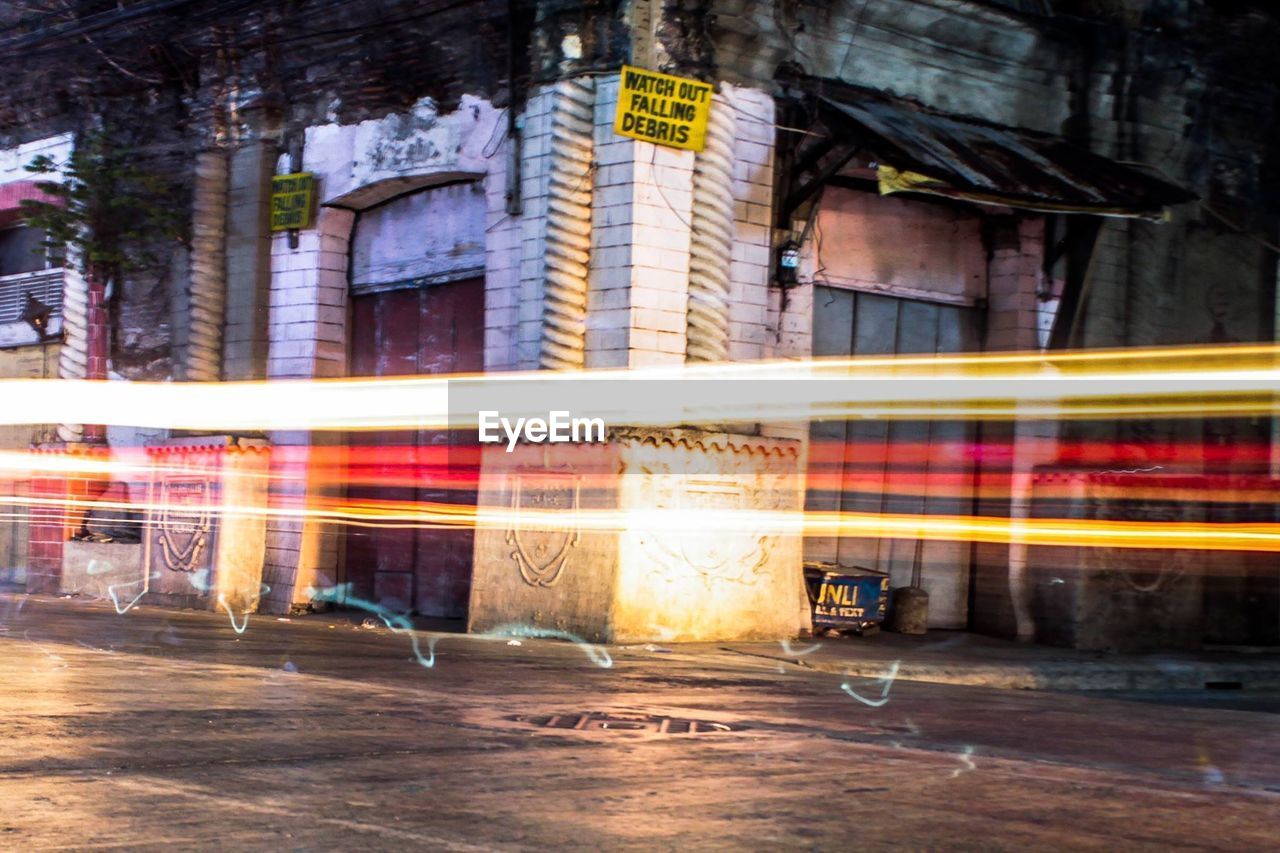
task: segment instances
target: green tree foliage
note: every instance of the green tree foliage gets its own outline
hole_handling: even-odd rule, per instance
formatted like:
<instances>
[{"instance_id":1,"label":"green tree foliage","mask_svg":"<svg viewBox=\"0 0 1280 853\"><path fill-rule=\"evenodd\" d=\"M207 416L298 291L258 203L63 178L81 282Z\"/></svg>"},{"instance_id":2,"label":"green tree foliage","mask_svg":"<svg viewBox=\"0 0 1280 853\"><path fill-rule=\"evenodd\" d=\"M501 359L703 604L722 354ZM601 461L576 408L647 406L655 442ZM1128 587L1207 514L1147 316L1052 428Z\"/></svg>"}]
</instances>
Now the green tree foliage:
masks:
<instances>
[{"instance_id":1,"label":"green tree foliage","mask_svg":"<svg viewBox=\"0 0 1280 853\"><path fill-rule=\"evenodd\" d=\"M185 224L178 214L178 205L167 203L173 193L162 178L141 166L137 154L117 141L122 137L105 129L82 134L69 160L61 165L45 154L35 157L25 168L36 175L61 174L62 181L41 181L36 184L50 199L22 201L22 211L27 224L46 231L46 244L56 252L69 247L76 249L85 273L102 281L116 280L124 272L157 264L156 248L185 237Z\"/></svg>"}]
</instances>

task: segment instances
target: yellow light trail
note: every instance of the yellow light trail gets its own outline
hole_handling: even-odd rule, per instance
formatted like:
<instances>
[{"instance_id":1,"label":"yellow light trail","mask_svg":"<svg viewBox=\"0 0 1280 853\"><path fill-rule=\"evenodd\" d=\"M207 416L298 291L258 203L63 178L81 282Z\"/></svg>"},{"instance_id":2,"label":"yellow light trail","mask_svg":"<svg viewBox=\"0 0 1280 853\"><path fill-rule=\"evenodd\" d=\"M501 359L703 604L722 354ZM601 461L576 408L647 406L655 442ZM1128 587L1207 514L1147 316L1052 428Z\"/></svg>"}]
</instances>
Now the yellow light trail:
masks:
<instances>
[{"instance_id":1,"label":"yellow light trail","mask_svg":"<svg viewBox=\"0 0 1280 853\"><path fill-rule=\"evenodd\" d=\"M708 531L762 535L910 539L1008 544L1016 541L1035 546L1094 547L1280 552L1280 523L1227 524L1223 523L1115 521L1088 519L1010 519L997 517L800 511L655 509L551 511L418 502L332 502L308 506L266 508L215 504L209 509L218 515L318 521L356 527L405 527L468 529L479 527L591 533L614 533L632 530L662 530L665 534L708 535ZM0 505L24 505L80 511L91 507L144 510L150 507L143 503L0 497Z\"/></svg>"},{"instance_id":2,"label":"yellow light trail","mask_svg":"<svg viewBox=\"0 0 1280 853\"><path fill-rule=\"evenodd\" d=\"M462 382L479 389L536 389L529 400L514 402L510 416L546 415L537 398L559 387L573 405L561 406L618 425L655 426L711 422L845 418L929 419L1100 418L1235 416L1267 415L1280 411L1280 346L1201 347L1093 352L996 354L825 359L570 372L531 371L519 373L361 379L232 383L144 383L56 380L1 380L0 394L16 403L0 410L0 424L81 423L213 431L429 429L449 426L449 383ZM625 382L678 380L650 399L625 387ZM770 383L766 392L755 381Z\"/></svg>"}]
</instances>

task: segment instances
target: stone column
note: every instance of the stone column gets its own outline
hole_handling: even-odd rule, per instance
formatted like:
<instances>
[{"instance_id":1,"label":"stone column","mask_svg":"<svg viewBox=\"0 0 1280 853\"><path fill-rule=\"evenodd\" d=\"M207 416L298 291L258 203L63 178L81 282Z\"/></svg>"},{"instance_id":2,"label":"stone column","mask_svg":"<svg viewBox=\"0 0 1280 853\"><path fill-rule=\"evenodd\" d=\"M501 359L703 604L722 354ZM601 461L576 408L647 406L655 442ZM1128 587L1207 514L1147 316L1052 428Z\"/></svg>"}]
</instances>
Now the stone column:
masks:
<instances>
[{"instance_id":1,"label":"stone column","mask_svg":"<svg viewBox=\"0 0 1280 853\"><path fill-rule=\"evenodd\" d=\"M603 444L486 448L483 458L469 622L472 631L491 631L516 625L607 642L724 640L791 637L799 632L806 607L801 574L801 536L769 527L780 514L802 510L801 441L686 427L639 428L615 424ZM616 74L597 77L585 346L586 368L682 366L690 353L690 272L694 267L719 281L725 309L716 315L716 358L764 356L772 146L743 141L749 167L737 169L738 138L717 143L713 199L721 214L719 239L705 242L693 263L690 233L710 221L694 218L695 153L624 138L612 131L620 80ZM524 176L526 188L522 282L522 364L533 367L542 315L536 285L545 248L539 230L548 221L549 94L531 99ZM672 520L740 514L743 526L708 526L691 531L651 520L651 510L670 512ZM615 530L579 530L571 521L579 510L616 519ZM745 127L756 136L772 135L770 123L751 121ZM563 528L538 522L545 509L568 521ZM737 291L749 309L740 313L730 302ZM735 240L739 223L746 223L744 247ZM726 99L717 99L716 108L733 109Z\"/></svg>"},{"instance_id":2,"label":"stone column","mask_svg":"<svg viewBox=\"0 0 1280 853\"><path fill-rule=\"evenodd\" d=\"M268 333L271 268L270 196L277 151L273 140L257 139L246 143L231 153L229 162L228 205L226 220L226 265L227 273L222 375L228 381L265 378L269 343Z\"/></svg>"},{"instance_id":3,"label":"stone column","mask_svg":"<svg viewBox=\"0 0 1280 853\"><path fill-rule=\"evenodd\" d=\"M586 339L588 367L641 367L651 365L684 363L686 347L694 153L618 136L612 131L619 87L618 75L609 75L597 80L596 125L596 190L593 215L591 270Z\"/></svg>"},{"instance_id":4,"label":"stone column","mask_svg":"<svg viewBox=\"0 0 1280 853\"><path fill-rule=\"evenodd\" d=\"M227 282L226 249L228 162L225 151L214 150L202 152L196 156L193 207L190 294L190 328L186 351L185 379L189 381L218 381L222 378L223 336Z\"/></svg>"},{"instance_id":5,"label":"stone column","mask_svg":"<svg viewBox=\"0 0 1280 853\"><path fill-rule=\"evenodd\" d=\"M338 377L346 374L347 269L350 237L355 218L354 210L326 207L319 211L315 228L301 232L297 248L291 248L285 234L272 241L270 336L268 375L270 379L302 379ZM263 595L262 610L282 613L307 604L307 586L325 586L336 577L340 531L334 526L300 517L271 518L266 531L267 556L262 578L270 590ZM332 464L336 438L305 432L276 432L271 435L272 504L279 509L304 511L323 490L315 481L319 467L313 464L317 456L329 454L322 462Z\"/></svg>"}]
</instances>

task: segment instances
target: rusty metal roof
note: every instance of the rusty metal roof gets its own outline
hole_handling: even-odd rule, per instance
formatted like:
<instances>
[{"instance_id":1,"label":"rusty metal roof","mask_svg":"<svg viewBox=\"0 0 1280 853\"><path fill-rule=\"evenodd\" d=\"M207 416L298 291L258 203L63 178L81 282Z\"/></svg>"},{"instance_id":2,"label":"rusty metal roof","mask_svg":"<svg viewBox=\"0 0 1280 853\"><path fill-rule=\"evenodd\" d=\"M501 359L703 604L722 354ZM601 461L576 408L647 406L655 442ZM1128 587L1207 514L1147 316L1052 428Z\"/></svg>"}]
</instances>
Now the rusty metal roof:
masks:
<instances>
[{"instance_id":1,"label":"rusty metal roof","mask_svg":"<svg viewBox=\"0 0 1280 853\"><path fill-rule=\"evenodd\" d=\"M974 202L1037 210L1163 219L1169 206L1194 200L1197 196L1170 183L1048 135L1016 130L929 112L906 102L851 96L839 100L822 97L833 130L851 132L878 161L881 192L921 192L963 199Z\"/></svg>"}]
</instances>

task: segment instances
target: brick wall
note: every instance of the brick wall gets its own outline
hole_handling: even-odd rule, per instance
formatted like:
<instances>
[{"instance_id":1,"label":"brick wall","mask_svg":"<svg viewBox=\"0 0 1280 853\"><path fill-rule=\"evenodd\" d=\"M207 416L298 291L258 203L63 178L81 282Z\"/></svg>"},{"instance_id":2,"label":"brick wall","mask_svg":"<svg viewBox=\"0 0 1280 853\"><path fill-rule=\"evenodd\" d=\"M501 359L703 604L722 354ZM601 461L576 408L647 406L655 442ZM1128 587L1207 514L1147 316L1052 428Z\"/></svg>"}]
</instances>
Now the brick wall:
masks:
<instances>
[{"instance_id":1,"label":"brick wall","mask_svg":"<svg viewBox=\"0 0 1280 853\"><path fill-rule=\"evenodd\" d=\"M105 490L107 483L103 477L77 476L40 476L27 481L17 490L20 495L32 499L28 511L28 531L26 584L30 593L58 594L62 571L63 543L78 531L83 523L85 512L84 503L96 499ZM77 455L86 454L95 457L106 452L82 448L71 448Z\"/></svg>"},{"instance_id":2,"label":"brick wall","mask_svg":"<svg viewBox=\"0 0 1280 853\"><path fill-rule=\"evenodd\" d=\"M685 363L690 231L694 153L619 137L612 130L619 85L617 74L597 78L595 160L597 168L593 202L592 247L589 276L587 350L587 367L641 367L651 365Z\"/></svg>"},{"instance_id":3,"label":"brick wall","mask_svg":"<svg viewBox=\"0 0 1280 853\"><path fill-rule=\"evenodd\" d=\"M519 222L519 257L517 305L516 311L515 366L522 370L538 368L541 337L542 297L545 268L545 224L548 200L551 123L550 111L552 95L547 87L530 94L523 117L521 186L522 190L522 215ZM511 311L507 308L502 317L509 318Z\"/></svg>"},{"instance_id":4,"label":"brick wall","mask_svg":"<svg viewBox=\"0 0 1280 853\"><path fill-rule=\"evenodd\" d=\"M769 303L772 268L772 237L775 130L773 97L759 90L722 84L722 94L735 113L733 184L735 232L730 264L731 292L729 354L731 360L755 360L773 355L777 342L777 312L771 313Z\"/></svg>"},{"instance_id":5,"label":"brick wall","mask_svg":"<svg viewBox=\"0 0 1280 853\"><path fill-rule=\"evenodd\" d=\"M268 376L273 379L339 377L346 373L347 253L355 212L350 210L326 207L319 212L314 229L300 232L296 249L290 247L287 236L280 234L272 241L272 271L270 297Z\"/></svg>"},{"instance_id":6,"label":"brick wall","mask_svg":"<svg viewBox=\"0 0 1280 853\"><path fill-rule=\"evenodd\" d=\"M1039 343L1039 296L1043 285L1044 241L1044 221L1040 216L1018 217L1016 222L1004 222L1005 239L997 239L991 249L988 265L988 307L985 349L989 351L1035 351Z\"/></svg>"},{"instance_id":7,"label":"brick wall","mask_svg":"<svg viewBox=\"0 0 1280 853\"><path fill-rule=\"evenodd\" d=\"M29 481L27 495L37 501L52 501L50 505L32 505L28 512L27 583L28 591L39 593L57 593L61 574L61 564L63 543L70 535L64 509L59 503L65 502L69 494L67 481L62 478L40 478Z\"/></svg>"},{"instance_id":8,"label":"brick wall","mask_svg":"<svg viewBox=\"0 0 1280 853\"><path fill-rule=\"evenodd\" d=\"M343 208L321 208L314 229L300 232L296 249L284 233L272 239L268 373L270 379L301 379L339 377L346 373L347 253L355 213ZM304 589L326 571L333 577L338 563L338 535L334 527L299 518L271 517L267 527L267 553L262 576L270 591L263 596L262 609L268 612L287 612L295 603L305 603ZM312 447L332 445L332 437L304 432L276 432L270 437L275 450L271 456L272 508L285 511L305 510L323 492L311 482Z\"/></svg>"}]
</instances>

